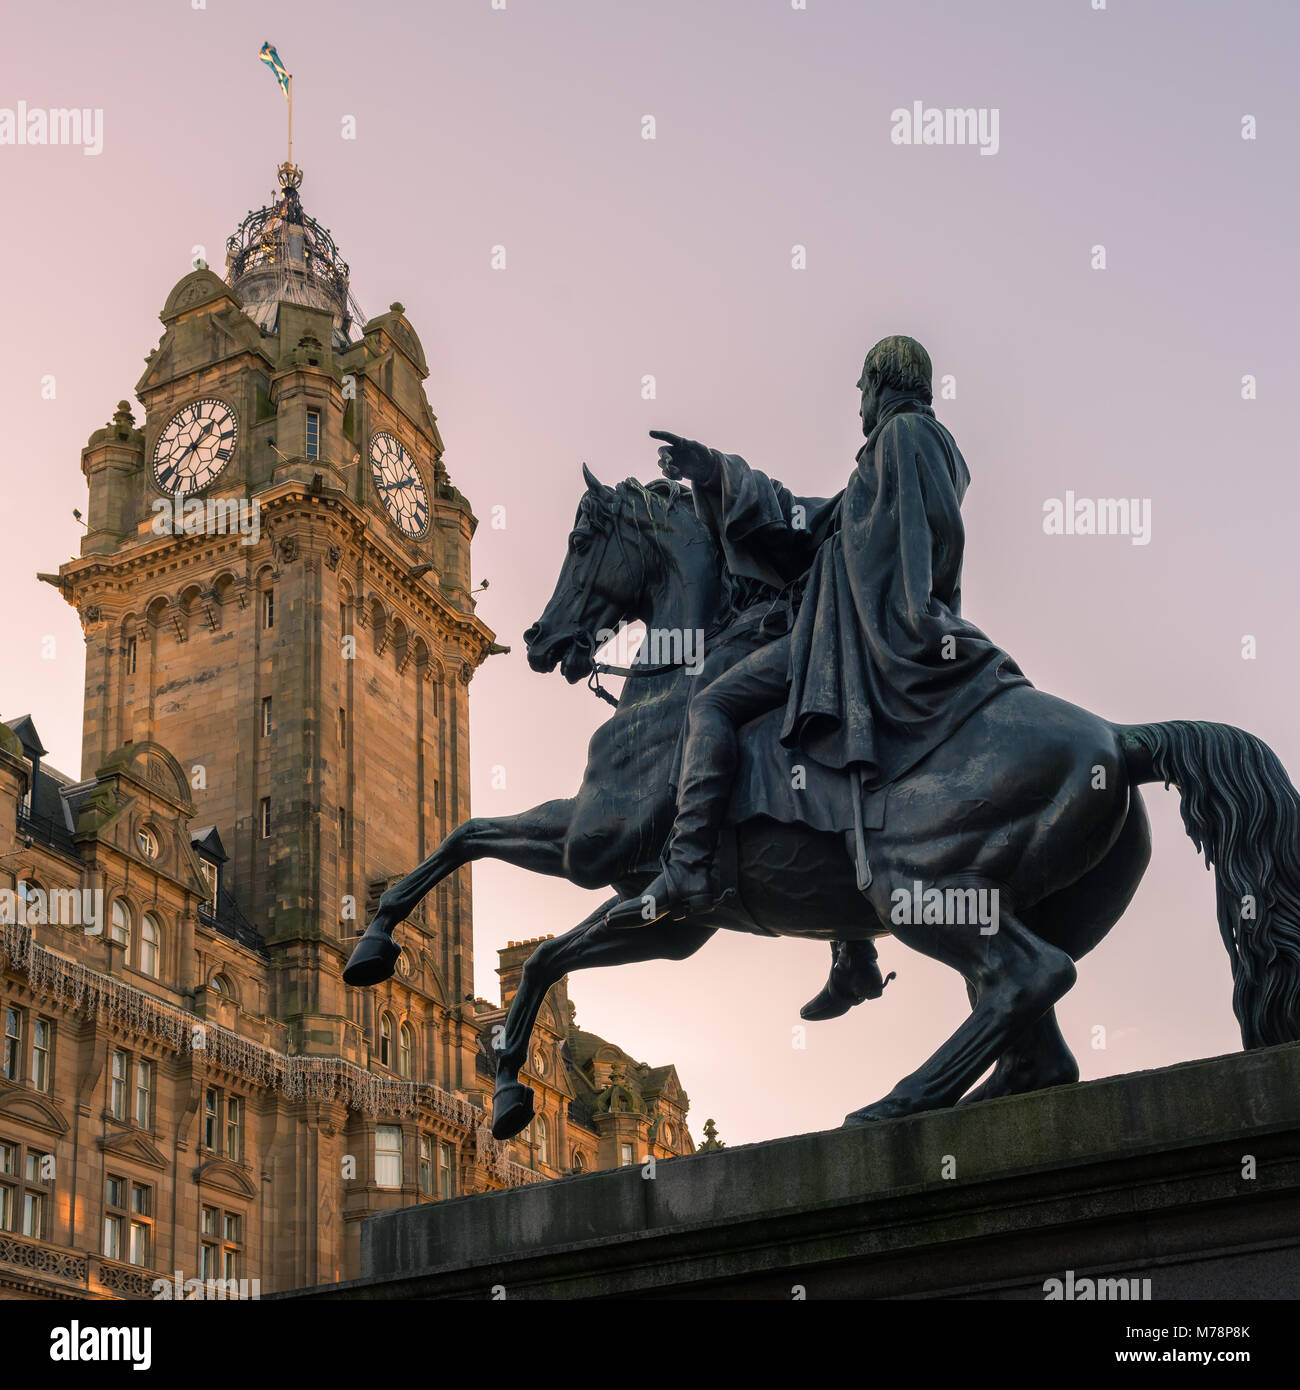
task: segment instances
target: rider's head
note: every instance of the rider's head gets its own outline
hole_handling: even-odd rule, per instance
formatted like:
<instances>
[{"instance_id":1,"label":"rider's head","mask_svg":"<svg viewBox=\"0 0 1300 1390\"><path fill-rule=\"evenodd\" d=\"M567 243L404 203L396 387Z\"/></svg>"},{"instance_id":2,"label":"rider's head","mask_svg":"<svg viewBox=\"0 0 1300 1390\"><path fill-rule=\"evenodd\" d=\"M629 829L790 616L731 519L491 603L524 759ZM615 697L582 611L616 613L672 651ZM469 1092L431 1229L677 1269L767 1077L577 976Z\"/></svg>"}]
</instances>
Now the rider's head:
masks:
<instances>
[{"instance_id":1,"label":"rider's head","mask_svg":"<svg viewBox=\"0 0 1300 1390\"><path fill-rule=\"evenodd\" d=\"M883 395L890 391L918 397L928 404L932 401L932 366L928 353L919 342L907 336L890 336L879 341L867 354L858 386L862 393L861 414L864 435L869 435L877 423Z\"/></svg>"}]
</instances>

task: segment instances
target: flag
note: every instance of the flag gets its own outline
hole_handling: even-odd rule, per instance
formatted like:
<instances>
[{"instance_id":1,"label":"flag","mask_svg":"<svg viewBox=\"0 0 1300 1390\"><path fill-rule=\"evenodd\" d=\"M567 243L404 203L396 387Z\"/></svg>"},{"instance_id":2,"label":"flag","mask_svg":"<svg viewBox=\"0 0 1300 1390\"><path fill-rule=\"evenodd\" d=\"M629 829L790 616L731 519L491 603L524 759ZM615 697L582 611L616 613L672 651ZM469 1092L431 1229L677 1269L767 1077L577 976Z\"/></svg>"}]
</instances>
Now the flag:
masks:
<instances>
[{"instance_id":1,"label":"flag","mask_svg":"<svg viewBox=\"0 0 1300 1390\"><path fill-rule=\"evenodd\" d=\"M281 89L288 98L289 88L290 75L287 71L274 47L268 43L264 43L259 54L261 61L267 63L275 75Z\"/></svg>"}]
</instances>

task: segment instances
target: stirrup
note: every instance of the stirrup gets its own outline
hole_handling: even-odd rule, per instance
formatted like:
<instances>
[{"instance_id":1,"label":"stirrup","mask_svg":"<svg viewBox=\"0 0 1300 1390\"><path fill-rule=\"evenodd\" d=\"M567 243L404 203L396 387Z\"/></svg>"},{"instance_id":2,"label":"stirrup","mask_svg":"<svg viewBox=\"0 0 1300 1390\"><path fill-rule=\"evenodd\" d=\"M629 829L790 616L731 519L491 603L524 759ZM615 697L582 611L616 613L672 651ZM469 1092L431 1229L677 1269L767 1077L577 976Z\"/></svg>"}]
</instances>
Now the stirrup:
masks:
<instances>
[{"instance_id":1,"label":"stirrup","mask_svg":"<svg viewBox=\"0 0 1300 1390\"><path fill-rule=\"evenodd\" d=\"M617 904L605 914L600 923L602 931L624 931L652 925L667 919L676 922L710 910L717 903L711 891L701 894L690 894L675 900L670 898L669 905L649 916L645 916L645 894L634 895Z\"/></svg>"}]
</instances>

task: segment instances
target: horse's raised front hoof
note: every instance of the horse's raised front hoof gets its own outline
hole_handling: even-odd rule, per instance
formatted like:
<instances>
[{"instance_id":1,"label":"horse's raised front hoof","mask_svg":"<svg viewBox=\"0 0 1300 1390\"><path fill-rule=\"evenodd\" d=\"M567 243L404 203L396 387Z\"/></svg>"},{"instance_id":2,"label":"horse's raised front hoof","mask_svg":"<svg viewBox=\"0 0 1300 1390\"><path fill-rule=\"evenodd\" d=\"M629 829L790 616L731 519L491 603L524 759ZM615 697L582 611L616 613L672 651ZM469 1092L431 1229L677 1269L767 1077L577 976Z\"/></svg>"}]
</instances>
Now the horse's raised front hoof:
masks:
<instances>
[{"instance_id":1,"label":"horse's raised front hoof","mask_svg":"<svg viewBox=\"0 0 1300 1390\"><path fill-rule=\"evenodd\" d=\"M393 976L400 948L389 936L368 930L357 943L343 972L344 984L357 987L373 986Z\"/></svg>"},{"instance_id":2,"label":"horse's raised front hoof","mask_svg":"<svg viewBox=\"0 0 1300 1390\"><path fill-rule=\"evenodd\" d=\"M499 1084L494 1092L492 1130L493 1137L499 1140L509 1139L524 1130L534 1117L534 1094L531 1088L517 1081Z\"/></svg>"}]
</instances>

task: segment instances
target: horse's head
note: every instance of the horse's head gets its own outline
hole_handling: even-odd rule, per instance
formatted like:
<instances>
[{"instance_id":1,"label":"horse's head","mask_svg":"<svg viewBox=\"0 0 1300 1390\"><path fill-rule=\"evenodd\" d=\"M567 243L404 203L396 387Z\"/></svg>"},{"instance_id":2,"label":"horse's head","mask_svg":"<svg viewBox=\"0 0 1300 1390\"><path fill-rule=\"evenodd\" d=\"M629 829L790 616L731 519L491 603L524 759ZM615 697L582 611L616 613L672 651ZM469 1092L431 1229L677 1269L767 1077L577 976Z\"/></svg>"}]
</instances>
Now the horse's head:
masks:
<instances>
[{"instance_id":1,"label":"horse's head","mask_svg":"<svg viewBox=\"0 0 1300 1390\"><path fill-rule=\"evenodd\" d=\"M645 486L630 480L612 488L598 481L584 463L583 473L587 486L569 536L566 557L551 598L539 620L524 633L530 667L546 673L557 667L571 684L591 673L595 652L622 623L666 615L665 609L685 610L684 593L689 589L697 591L691 609L717 602L718 581L716 548L698 543L709 538L679 484L659 480ZM701 582L701 566L712 571L712 583ZM674 506L680 496L688 505Z\"/></svg>"}]
</instances>

